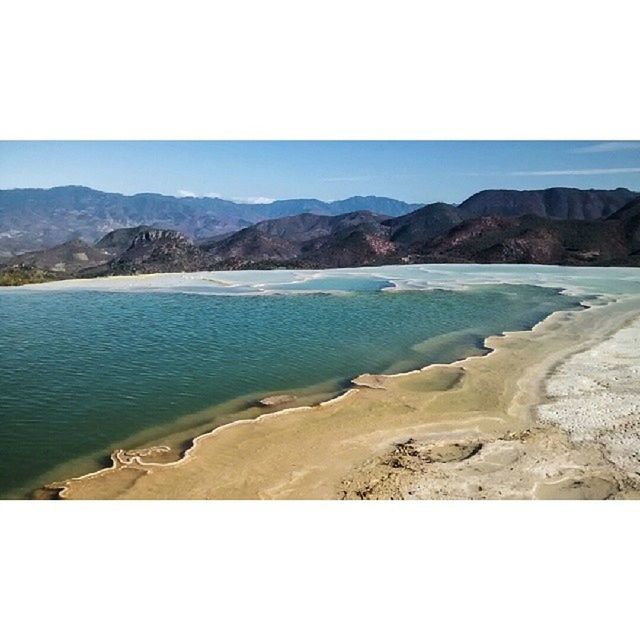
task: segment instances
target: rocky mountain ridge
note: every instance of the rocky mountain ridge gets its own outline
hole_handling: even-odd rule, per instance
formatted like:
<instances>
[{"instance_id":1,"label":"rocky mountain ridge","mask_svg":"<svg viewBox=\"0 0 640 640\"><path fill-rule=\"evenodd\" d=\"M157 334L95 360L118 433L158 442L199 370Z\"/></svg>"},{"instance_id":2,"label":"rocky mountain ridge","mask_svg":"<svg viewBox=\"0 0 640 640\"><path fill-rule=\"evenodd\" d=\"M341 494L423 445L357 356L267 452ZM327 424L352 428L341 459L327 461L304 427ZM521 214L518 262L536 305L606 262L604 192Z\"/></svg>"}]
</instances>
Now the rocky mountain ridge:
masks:
<instances>
[{"instance_id":1,"label":"rocky mountain ridge","mask_svg":"<svg viewBox=\"0 0 640 640\"><path fill-rule=\"evenodd\" d=\"M588 219L553 216L495 214L475 216L466 209L443 203L431 204L399 217L388 217L367 210L332 216L307 213L257 223L236 232L195 242L180 232L143 225L109 232L95 244L74 240L44 251L32 252L11 258L4 268L12 268L12 282L21 268L37 274L40 279L48 272L53 277L89 277L103 275L205 270L346 267L398 263L443 262L524 263L580 265L617 265L640 266L640 195L603 217ZM608 212L612 205L600 194L597 199L602 213ZM588 194L584 199L593 214L593 200ZM626 194L614 193L614 201L626 199ZM564 208L564 216L574 210Z\"/></svg>"},{"instance_id":2,"label":"rocky mountain ridge","mask_svg":"<svg viewBox=\"0 0 640 640\"><path fill-rule=\"evenodd\" d=\"M388 198L373 196L359 196L333 202L325 202L315 199L278 200L268 204L244 204L218 198L175 197L150 193L143 193L130 196L114 193L108 193L80 186L66 186L47 189L22 189L0 190L0 256L8 257L27 251L50 248L67 241L81 238L92 243L111 231L122 228L131 228L143 225L176 230L197 241L211 236L231 233L262 220L307 212L329 215L338 215L359 209L369 208L383 214L402 215L420 206Z\"/></svg>"}]
</instances>

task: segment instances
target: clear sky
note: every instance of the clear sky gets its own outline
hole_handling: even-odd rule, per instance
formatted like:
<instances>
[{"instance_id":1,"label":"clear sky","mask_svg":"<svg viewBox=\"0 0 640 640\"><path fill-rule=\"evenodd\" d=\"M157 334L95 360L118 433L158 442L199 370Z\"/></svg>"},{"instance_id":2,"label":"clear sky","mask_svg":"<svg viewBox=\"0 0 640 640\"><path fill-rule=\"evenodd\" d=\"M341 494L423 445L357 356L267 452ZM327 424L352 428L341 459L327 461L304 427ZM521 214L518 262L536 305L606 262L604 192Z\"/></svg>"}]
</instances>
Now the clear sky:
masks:
<instances>
[{"instance_id":1,"label":"clear sky","mask_svg":"<svg viewBox=\"0 0 640 640\"><path fill-rule=\"evenodd\" d=\"M152 192L174 195L212 195L234 200L259 202L286 198L313 197L325 200L341 199L354 195L375 195L392 197L415 203L442 201L457 203L483 188L535 189L553 186L570 186L582 188L613 188L621 186L640 191L640 142L571 141L501 142L473 141L461 142L431 141L226 141L210 142L156 141L104 142L11 142L0 142L0 188L45 187L74 184L125 194Z\"/></svg>"}]
</instances>

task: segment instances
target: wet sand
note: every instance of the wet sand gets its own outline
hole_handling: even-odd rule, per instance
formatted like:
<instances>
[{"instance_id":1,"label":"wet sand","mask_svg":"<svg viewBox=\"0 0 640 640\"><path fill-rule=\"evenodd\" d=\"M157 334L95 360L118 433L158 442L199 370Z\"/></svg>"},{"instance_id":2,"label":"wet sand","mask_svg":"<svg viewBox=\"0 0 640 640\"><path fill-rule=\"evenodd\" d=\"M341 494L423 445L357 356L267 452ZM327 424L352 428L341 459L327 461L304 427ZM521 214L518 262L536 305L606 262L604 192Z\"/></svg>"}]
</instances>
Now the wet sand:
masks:
<instances>
[{"instance_id":1,"label":"wet sand","mask_svg":"<svg viewBox=\"0 0 640 640\"><path fill-rule=\"evenodd\" d=\"M567 400L557 388L557 379L581 367L580 354L595 353L606 367L612 358L611 352L596 350L613 341L624 354L640 331L640 297L622 296L615 303L553 314L531 330L486 339L489 354L470 357L448 365L432 365L420 371L394 375L361 375L345 394L315 406L291 408L222 426L198 438L180 460L164 463L154 461L155 450L115 451L112 468L51 486L64 498L200 499L553 498L609 498L638 497L638 466L613 455L599 438L578 437L556 407L554 415L544 408ZM628 374L627 387L640 377L640 367L621 360L617 362ZM586 389L578 402L590 408L596 391ZM612 414L608 430L614 433L622 417ZM637 441L626 439L618 447ZM623 333L628 328L635 338Z\"/></svg>"}]
</instances>

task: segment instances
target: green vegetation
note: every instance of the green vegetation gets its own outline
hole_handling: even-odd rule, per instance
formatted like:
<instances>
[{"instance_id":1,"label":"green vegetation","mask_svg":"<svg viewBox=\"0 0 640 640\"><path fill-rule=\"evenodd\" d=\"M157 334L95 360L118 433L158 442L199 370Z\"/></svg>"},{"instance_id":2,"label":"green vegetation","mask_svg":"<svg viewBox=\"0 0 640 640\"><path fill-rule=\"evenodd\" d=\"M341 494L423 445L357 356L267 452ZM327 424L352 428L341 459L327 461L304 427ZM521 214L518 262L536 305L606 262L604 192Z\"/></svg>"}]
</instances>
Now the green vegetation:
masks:
<instances>
[{"instance_id":1,"label":"green vegetation","mask_svg":"<svg viewBox=\"0 0 640 640\"><path fill-rule=\"evenodd\" d=\"M15 266L11 266L0 269L0 286L16 286L33 283L40 283L58 279L58 276L50 272L36 267L25 265L19 265Z\"/></svg>"}]
</instances>

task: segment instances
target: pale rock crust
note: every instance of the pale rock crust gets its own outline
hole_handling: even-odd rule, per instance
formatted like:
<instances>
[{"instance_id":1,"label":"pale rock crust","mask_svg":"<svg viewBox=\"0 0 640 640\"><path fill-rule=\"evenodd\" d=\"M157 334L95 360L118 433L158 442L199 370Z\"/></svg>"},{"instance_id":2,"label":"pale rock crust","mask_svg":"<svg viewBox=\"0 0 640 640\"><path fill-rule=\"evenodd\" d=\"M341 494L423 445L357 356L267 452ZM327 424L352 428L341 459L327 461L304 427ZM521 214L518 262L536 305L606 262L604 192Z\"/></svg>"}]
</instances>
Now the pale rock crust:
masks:
<instances>
[{"instance_id":1,"label":"pale rock crust","mask_svg":"<svg viewBox=\"0 0 640 640\"><path fill-rule=\"evenodd\" d=\"M607 459L628 473L640 476L640 318L598 345L574 355L561 364L551 375L546 384L548 401L537 408L540 422L560 427L576 443L595 443L601 446Z\"/></svg>"}]
</instances>

